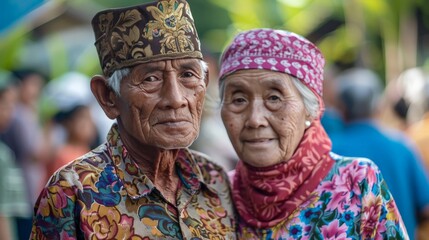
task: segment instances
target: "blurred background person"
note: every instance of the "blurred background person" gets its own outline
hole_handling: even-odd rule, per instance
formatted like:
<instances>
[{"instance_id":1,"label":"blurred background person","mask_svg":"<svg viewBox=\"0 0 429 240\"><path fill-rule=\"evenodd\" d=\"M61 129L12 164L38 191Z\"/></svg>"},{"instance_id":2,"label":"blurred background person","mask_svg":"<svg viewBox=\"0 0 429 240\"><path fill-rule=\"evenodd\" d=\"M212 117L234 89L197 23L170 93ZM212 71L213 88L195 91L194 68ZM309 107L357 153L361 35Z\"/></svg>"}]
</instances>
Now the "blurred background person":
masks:
<instances>
[{"instance_id":1,"label":"blurred background person","mask_svg":"<svg viewBox=\"0 0 429 240\"><path fill-rule=\"evenodd\" d=\"M408 118L409 122L409 126L406 131L406 132L411 139L416 145L420 153L426 168L426 172L429 173L429 72L421 68L418 69L422 72L420 76L422 80L422 84L420 88L416 90L415 99L410 103L409 110ZM429 238L429 220L426 219L419 228L418 234L418 238L428 240Z\"/></svg>"},{"instance_id":2,"label":"blurred background person","mask_svg":"<svg viewBox=\"0 0 429 240\"><path fill-rule=\"evenodd\" d=\"M0 139L12 150L16 157L17 164L22 170L24 174L28 205L33 206L43 186L46 182L46 169L45 162L48 158L49 152L49 147L45 141L43 132L39 120L38 106L40 94L44 85L45 80L44 76L35 70L27 69L18 69L11 72L18 81L18 99L16 107L14 111L11 123L5 131L0 135ZM17 219L17 226L20 239L27 239L31 231L32 218L31 213L31 208L28 216Z\"/></svg>"},{"instance_id":3,"label":"blurred background person","mask_svg":"<svg viewBox=\"0 0 429 240\"><path fill-rule=\"evenodd\" d=\"M429 173L429 72L422 69L420 69L422 74L421 76L422 80L422 86L416 92L415 96L415 100L410 105L410 109L409 118L411 123L406 132L407 132L411 139L417 146L421 154L425 164L427 170Z\"/></svg>"},{"instance_id":4,"label":"blurred background person","mask_svg":"<svg viewBox=\"0 0 429 240\"><path fill-rule=\"evenodd\" d=\"M21 169L16 166L15 156L11 149L0 140L0 239L9 240L19 239L17 237L16 223L17 217L25 217L32 213L29 212L30 208L26 198L26 193L23 173ZM0 70L0 133L6 129L12 120L12 115L16 104L17 96L16 81L10 72Z\"/></svg>"},{"instance_id":5,"label":"blurred background person","mask_svg":"<svg viewBox=\"0 0 429 240\"><path fill-rule=\"evenodd\" d=\"M96 128L92 118L89 106L85 105L76 105L70 109L61 111L55 115L54 119L55 123L60 124L64 129L65 141L55 152L52 163L48 165L47 176L51 176L55 171L66 164L90 151L91 147L97 136Z\"/></svg>"},{"instance_id":6,"label":"blurred background person","mask_svg":"<svg viewBox=\"0 0 429 240\"><path fill-rule=\"evenodd\" d=\"M43 90L42 97L44 105L48 105L51 110L51 116L48 122L51 141L53 142L52 147L53 154L47 166L47 177L49 177L58 169L64 165L90 151L90 149L97 147L101 142L101 131L104 135L105 130L103 126L109 124L104 122L106 122L107 116L99 114L99 107L89 88L90 78L82 73L72 71L62 75L48 83Z\"/></svg>"},{"instance_id":7,"label":"blurred background person","mask_svg":"<svg viewBox=\"0 0 429 240\"><path fill-rule=\"evenodd\" d=\"M338 102L336 96L337 86L335 78L339 71L336 66L332 65L325 66L324 73L323 90L323 94L322 98L325 105L325 110L322 115L321 122L326 132L330 134L337 131L341 131L343 127L344 123L341 115L338 109Z\"/></svg>"},{"instance_id":8,"label":"blurred background person","mask_svg":"<svg viewBox=\"0 0 429 240\"><path fill-rule=\"evenodd\" d=\"M383 87L380 79L372 70L360 68L354 68L346 70L339 74L336 80L337 96L339 104L339 109L345 122L344 128L330 135L333 145L332 151L341 155L366 157L372 159L379 167L394 198L408 231L410 239L415 239L415 234L418 224L422 224L421 219L428 220L429 212L429 179L422 165L421 160L409 141L402 132L384 128L377 120L378 107L383 91Z\"/></svg>"},{"instance_id":9,"label":"blurred background person","mask_svg":"<svg viewBox=\"0 0 429 240\"><path fill-rule=\"evenodd\" d=\"M395 128L401 131L406 132L410 125L414 123L422 117L422 113L421 104L419 102L422 94L421 90L425 82L426 74L424 69L420 67L415 67L411 68L408 68L403 71L395 78L387 84L385 93L382 102L382 114L380 114L380 119L383 123L385 125L391 128Z\"/></svg>"}]
</instances>

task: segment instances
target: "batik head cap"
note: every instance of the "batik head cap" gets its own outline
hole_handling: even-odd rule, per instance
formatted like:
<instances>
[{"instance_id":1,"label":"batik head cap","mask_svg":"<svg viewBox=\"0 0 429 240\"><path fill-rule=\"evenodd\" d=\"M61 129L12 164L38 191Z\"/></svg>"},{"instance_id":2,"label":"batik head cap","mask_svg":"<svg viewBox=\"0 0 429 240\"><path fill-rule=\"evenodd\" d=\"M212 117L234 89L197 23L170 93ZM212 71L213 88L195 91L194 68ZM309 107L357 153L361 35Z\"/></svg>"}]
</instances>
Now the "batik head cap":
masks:
<instances>
[{"instance_id":1,"label":"batik head cap","mask_svg":"<svg viewBox=\"0 0 429 240\"><path fill-rule=\"evenodd\" d=\"M131 7L112 9L105 10L97 13L92 20L92 25L96 39L95 44L104 76L111 76L114 71L120 69L127 67L131 67L141 63L163 60L185 58L197 58L202 59L200 43L191 12L188 3L184 0L164 0Z\"/></svg>"},{"instance_id":2,"label":"batik head cap","mask_svg":"<svg viewBox=\"0 0 429 240\"><path fill-rule=\"evenodd\" d=\"M319 49L312 42L297 34L283 30L265 29L255 29L239 33L227 47L222 56L221 60L220 81L228 75L238 70L253 69L262 69L285 73L293 76L300 80L315 93L322 97L323 70L325 62L324 58Z\"/></svg>"}]
</instances>

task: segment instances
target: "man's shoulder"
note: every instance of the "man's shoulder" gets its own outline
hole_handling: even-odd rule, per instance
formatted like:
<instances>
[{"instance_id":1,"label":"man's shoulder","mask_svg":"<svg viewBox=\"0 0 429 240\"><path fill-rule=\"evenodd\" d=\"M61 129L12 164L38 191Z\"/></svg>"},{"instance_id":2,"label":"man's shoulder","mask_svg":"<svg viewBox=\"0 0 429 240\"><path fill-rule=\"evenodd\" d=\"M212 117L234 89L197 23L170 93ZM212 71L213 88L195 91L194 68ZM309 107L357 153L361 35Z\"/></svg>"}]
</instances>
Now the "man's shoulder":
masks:
<instances>
[{"instance_id":1,"label":"man's shoulder","mask_svg":"<svg viewBox=\"0 0 429 240\"><path fill-rule=\"evenodd\" d=\"M107 148L105 144L103 144L87 153L75 159L57 170L53 175L50 180L50 184L54 184L55 182L62 181L66 180L71 183L82 182L88 175L93 177L98 175L102 172L104 168L110 164L111 160L108 154Z\"/></svg>"}]
</instances>

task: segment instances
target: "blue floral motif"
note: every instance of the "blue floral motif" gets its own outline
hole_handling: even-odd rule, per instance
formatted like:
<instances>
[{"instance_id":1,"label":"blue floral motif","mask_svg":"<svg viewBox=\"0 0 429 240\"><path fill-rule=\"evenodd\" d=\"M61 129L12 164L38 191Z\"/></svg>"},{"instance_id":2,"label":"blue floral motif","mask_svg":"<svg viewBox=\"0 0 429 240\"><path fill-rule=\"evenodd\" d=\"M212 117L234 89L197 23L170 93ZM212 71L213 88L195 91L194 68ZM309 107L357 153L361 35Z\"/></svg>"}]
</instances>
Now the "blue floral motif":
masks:
<instances>
[{"instance_id":1,"label":"blue floral motif","mask_svg":"<svg viewBox=\"0 0 429 240\"><path fill-rule=\"evenodd\" d=\"M103 170L100 175L99 181L94 184L98 188L98 192L91 190L92 196L97 203L102 204L106 206L115 206L120 202L121 198L120 194L118 193L123 186L121 182L117 176L114 172L114 166L109 163Z\"/></svg>"},{"instance_id":2,"label":"blue floral motif","mask_svg":"<svg viewBox=\"0 0 429 240\"><path fill-rule=\"evenodd\" d=\"M176 220L165 214L166 212L164 208L162 206L156 205L150 204L140 207L138 212L140 219L147 218L158 221L157 228L159 231L167 236L173 237L178 239L182 239L182 235Z\"/></svg>"},{"instance_id":3,"label":"blue floral motif","mask_svg":"<svg viewBox=\"0 0 429 240\"><path fill-rule=\"evenodd\" d=\"M321 209L318 207L314 208L310 208L305 210L300 213L300 219L302 219L305 224L308 224L313 220L318 218L321 212Z\"/></svg>"},{"instance_id":4,"label":"blue floral motif","mask_svg":"<svg viewBox=\"0 0 429 240\"><path fill-rule=\"evenodd\" d=\"M295 239L297 239L300 235L301 237L302 231L302 227L299 225L292 225L289 230L291 236Z\"/></svg>"}]
</instances>

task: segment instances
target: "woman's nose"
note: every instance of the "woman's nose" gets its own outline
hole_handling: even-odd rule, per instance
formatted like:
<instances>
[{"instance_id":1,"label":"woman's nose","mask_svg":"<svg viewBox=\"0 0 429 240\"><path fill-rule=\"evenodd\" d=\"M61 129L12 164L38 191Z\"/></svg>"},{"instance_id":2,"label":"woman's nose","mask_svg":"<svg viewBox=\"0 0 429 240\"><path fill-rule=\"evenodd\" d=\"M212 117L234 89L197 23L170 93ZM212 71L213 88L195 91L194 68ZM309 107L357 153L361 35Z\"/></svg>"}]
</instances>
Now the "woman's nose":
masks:
<instances>
[{"instance_id":1,"label":"woman's nose","mask_svg":"<svg viewBox=\"0 0 429 240\"><path fill-rule=\"evenodd\" d=\"M253 128L266 127L268 124L267 118L269 113L270 112L266 109L262 100L253 100L248 109L247 118L245 124L245 126L249 128Z\"/></svg>"}]
</instances>

